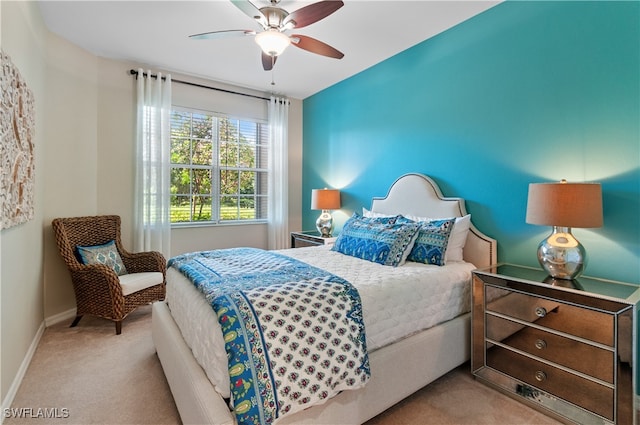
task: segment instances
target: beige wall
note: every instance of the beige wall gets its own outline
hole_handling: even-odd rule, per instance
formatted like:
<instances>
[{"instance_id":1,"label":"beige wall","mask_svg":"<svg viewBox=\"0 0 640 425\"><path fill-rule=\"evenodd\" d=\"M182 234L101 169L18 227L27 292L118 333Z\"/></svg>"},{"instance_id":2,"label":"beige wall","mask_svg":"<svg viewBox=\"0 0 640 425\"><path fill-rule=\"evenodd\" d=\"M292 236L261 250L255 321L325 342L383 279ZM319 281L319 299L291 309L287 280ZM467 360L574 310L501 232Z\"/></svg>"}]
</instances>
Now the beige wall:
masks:
<instances>
[{"instance_id":1,"label":"beige wall","mask_svg":"<svg viewBox=\"0 0 640 425\"><path fill-rule=\"evenodd\" d=\"M36 100L36 184L37 194L35 219L26 224L2 231L0 235L0 248L1 390L3 408L9 399L31 345L38 337L44 321L49 324L69 318L76 306L69 277L55 246L50 223L56 217L114 213L121 215L123 222L123 242L129 248L133 247L132 226L133 208L135 79L129 73L129 69L139 67L135 64L99 58L50 33L45 29L35 2L4 2L0 3L2 25L2 49L11 56L34 93ZM267 247L266 225L225 226L172 230L172 254L196 250L238 246ZM289 191L290 229L300 229L301 221L302 101L293 99L290 110L290 186ZM175 83L174 98L199 99L216 98L218 92L201 89L198 95ZM257 106L256 111L266 112L266 102ZM176 75L173 78L202 82L192 78ZM204 82L211 85L230 88L213 82Z\"/></svg>"},{"instance_id":2,"label":"beige wall","mask_svg":"<svg viewBox=\"0 0 640 425\"><path fill-rule=\"evenodd\" d=\"M45 88L46 38L35 2L4 2L0 3L1 17L1 46L4 53L9 55L35 97L35 153L36 159L35 192L35 214L34 219L26 223L0 231L1 256L0 267L0 360L1 394L3 405L7 396L11 391L14 378L22 366L25 356L29 350L35 335L39 332L43 319L43 231L42 226L44 211L43 204L46 176L43 170L46 156L46 132L44 127L46 97Z\"/></svg>"},{"instance_id":3,"label":"beige wall","mask_svg":"<svg viewBox=\"0 0 640 425\"><path fill-rule=\"evenodd\" d=\"M46 195L43 202L44 216L44 312L45 320L75 307L74 295L66 269L58 253L51 228L51 220L57 217L91 215L96 214L98 201L97 173L98 163L98 113L97 108L98 88L96 83L98 62L96 57L50 33L47 39L47 58L45 120L47 149L44 165Z\"/></svg>"}]
</instances>

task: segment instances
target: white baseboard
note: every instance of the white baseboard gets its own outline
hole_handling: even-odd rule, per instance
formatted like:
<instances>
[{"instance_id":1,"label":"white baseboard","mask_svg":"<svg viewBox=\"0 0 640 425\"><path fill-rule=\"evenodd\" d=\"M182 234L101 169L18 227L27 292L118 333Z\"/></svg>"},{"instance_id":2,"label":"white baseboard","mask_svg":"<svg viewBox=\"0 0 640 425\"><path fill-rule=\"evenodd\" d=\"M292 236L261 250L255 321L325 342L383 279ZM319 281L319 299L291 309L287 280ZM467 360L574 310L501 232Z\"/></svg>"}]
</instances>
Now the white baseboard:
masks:
<instances>
[{"instance_id":1,"label":"white baseboard","mask_svg":"<svg viewBox=\"0 0 640 425\"><path fill-rule=\"evenodd\" d=\"M4 413L6 409L10 408L33 357L46 327L74 318L76 314L76 307L69 310L46 318L39 327L26 354L7 394L2 402L2 412ZM0 425L2 425L6 416L3 413L0 417Z\"/></svg>"},{"instance_id":2,"label":"white baseboard","mask_svg":"<svg viewBox=\"0 0 640 425\"><path fill-rule=\"evenodd\" d=\"M27 352L9 389L7 394L2 402L2 412L4 413L5 409L10 408L24 377L44 332L45 328L45 322L42 322L37 331ZM4 414L0 415L0 425L4 422Z\"/></svg>"},{"instance_id":3,"label":"white baseboard","mask_svg":"<svg viewBox=\"0 0 640 425\"><path fill-rule=\"evenodd\" d=\"M47 317L44 322L46 327L48 327L61 322L74 318L76 314L76 307L71 309L57 314L52 316Z\"/></svg>"}]
</instances>

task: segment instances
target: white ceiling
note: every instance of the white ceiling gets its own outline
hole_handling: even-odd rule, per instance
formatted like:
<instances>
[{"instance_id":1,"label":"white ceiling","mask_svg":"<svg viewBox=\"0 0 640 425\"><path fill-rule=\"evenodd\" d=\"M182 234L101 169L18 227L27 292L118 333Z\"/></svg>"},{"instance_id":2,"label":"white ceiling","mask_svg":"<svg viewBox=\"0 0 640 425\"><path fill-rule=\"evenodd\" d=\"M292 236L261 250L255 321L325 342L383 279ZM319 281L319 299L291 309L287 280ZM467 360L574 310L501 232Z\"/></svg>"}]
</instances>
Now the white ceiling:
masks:
<instances>
[{"instance_id":1,"label":"white ceiling","mask_svg":"<svg viewBox=\"0 0 640 425\"><path fill-rule=\"evenodd\" d=\"M345 6L326 18L307 27L287 32L307 35L325 42L343 52L345 57L339 60L313 54L291 46L279 57L273 72L263 71L260 59L260 50L252 36L220 40L189 40L188 35L205 32L234 29L260 30L259 26L228 0L191 1L44 1L38 3L48 30L100 57L136 62L155 71L160 69L302 99L370 67L495 5L498 1L425 1L345 0ZM290 12L314 1L282 0L279 6ZM268 0L251 0L259 8L269 4Z\"/></svg>"}]
</instances>

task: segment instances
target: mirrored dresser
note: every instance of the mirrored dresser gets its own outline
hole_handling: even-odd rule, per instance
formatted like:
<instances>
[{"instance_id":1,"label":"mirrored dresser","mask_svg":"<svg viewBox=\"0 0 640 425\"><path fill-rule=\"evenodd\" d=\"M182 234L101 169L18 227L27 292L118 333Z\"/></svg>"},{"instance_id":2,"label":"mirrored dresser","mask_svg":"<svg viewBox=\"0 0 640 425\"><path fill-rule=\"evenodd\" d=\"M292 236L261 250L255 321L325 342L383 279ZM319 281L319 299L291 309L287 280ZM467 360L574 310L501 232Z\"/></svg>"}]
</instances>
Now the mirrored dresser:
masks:
<instances>
[{"instance_id":1,"label":"mirrored dresser","mask_svg":"<svg viewBox=\"0 0 640 425\"><path fill-rule=\"evenodd\" d=\"M636 420L634 387L636 356L635 340L640 292L640 286L585 277L574 280L551 279L544 270L506 264L474 271L472 286L472 345L471 368L476 379L492 386L563 422L586 424L635 424Z\"/></svg>"},{"instance_id":2,"label":"mirrored dresser","mask_svg":"<svg viewBox=\"0 0 640 425\"><path fill-rule=\"evenodd\" d=\"M317 231L302 231L298 232L290 232L291 242L291 247L294 248L323 245L329 245L334 244L337 238L337 235L332 236L328 237L324 237Z\"/></svg>"}]
</instances>

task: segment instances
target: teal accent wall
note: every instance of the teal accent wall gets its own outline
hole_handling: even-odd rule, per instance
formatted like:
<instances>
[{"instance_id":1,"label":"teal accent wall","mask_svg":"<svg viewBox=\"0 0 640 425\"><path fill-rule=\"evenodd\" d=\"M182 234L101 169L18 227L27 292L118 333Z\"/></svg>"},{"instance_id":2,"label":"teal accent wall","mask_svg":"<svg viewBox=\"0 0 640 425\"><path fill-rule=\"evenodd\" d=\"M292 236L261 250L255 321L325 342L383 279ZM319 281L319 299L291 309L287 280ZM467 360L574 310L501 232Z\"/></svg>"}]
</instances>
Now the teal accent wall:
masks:
<instances>
[{"instance_id":1,"label":"teal accent wall","mask_svg":"<svg viewBox=\"0 0 640 425\"><path fill-rule=\"evenodd\" d=\"M326 187L342 189L342 209L334 213L337 230L352 213L370 205L372 196L383 196L395 179L411 171L429 175L439 184L445 196L462 196L477 228L499 241L498 260L537 267L536 252L538 243L550 233L551 228L525 224L528 183L551 181L594 181L602 183L604 208L604 227L596 229L574 229L574 234L585 245L589 258L585 274L640 284L640 3L604 1L530 2L509 0L387 60L304 100L303 129L303 229L312 229L319 212L309 210L311 189Z\"/></svg>"}]
</instances>

